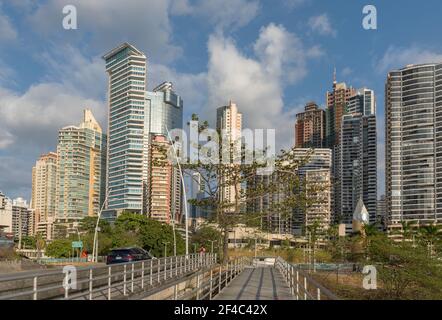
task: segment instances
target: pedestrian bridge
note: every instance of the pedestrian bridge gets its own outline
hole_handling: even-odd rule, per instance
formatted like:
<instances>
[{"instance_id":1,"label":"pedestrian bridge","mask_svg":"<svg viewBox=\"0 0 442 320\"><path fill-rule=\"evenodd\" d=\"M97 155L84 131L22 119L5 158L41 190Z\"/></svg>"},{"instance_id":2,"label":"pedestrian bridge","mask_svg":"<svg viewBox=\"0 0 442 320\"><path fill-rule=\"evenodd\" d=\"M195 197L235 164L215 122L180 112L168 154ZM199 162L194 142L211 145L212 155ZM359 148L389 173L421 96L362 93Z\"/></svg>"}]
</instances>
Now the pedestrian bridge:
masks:
<instances>
[{"instance_id":1,"label":"pedestrian bridge","mask_svg":"<svg viewBox=\"0 0 442 320\"><path fill-rule=\"evenodd\" d=\"M11 274L0 276L0 299L43 300L51 299L72 300L224 300L304 300L337 299L333 294L316 282L307 274L280 258L271 258L253 259L244 257L232 259L224 264L218 263L216 254L191 254L193 255L170 257L105 266L81 267L66 266L57 269Z\"/></svg>"}]
</instances>

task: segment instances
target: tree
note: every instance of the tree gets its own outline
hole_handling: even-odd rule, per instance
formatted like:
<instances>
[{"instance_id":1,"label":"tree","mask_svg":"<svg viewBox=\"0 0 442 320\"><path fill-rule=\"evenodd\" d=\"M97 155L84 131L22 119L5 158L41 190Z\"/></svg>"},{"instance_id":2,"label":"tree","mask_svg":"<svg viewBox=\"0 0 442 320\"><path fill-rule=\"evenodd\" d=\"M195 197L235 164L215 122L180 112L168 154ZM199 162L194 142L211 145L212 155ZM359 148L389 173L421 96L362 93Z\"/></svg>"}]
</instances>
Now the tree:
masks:
<instances>
[{"instance_id":1,"label":"tree","mask_svg":"<svg viewBox=\"0 0 442 320\"><path fill-rule=\"evenodd\" d=\"M208 125L206 120L203 124L198 123L198 132L207 136L211 143L204 145L198 142L193 145L200 156L196 159L181 159L184 164L179 165L184 173L193 179L197 176L204 182L204 198L190 199L189 202L209 213L209 221L217 224L222 234L222 254L224 262L228 260L228 240L229 232L239 224L244 224L248 226L263 226L263 219L277 211L281 218L291 218L295 209L307 208L306 192L300 188L301 180L297 173L299 168L307 159L300 160L295 158L293 150L283 151L274 159L269 159L275 161L274 172L270 174L272 178L270 183L257 180L258 171L267 168L268 162L260 161L259 156L266 155L267 150L251 152L241 146L241 141L232 141L224 136L219 130L216 137L210 136L207 131ZM285 195L282 200L268 208L267 212L251 210L249 205L254 201L263 196L281 195ZM226 189L230 190L230 197L223 197ZM191 119L198 122L198 116L194 114ZM247 184L246 190L242 187Z\"/></svg>"},{"instance_id":2,"label":"tree","mask_svg":"<svg viewBox=\"0 0 442 320\"><path fill-rule=\"evenodd\" d=\"M432 257L434 256L434 246L441 238L441 230L440 226L430 225L426 226L424 226L420 228L419 227L418 233L419 237L428 248L429 252L429 256Z\"/></svg>"},{"instance_id":3,"label":"tree","mask_svg":"<svg viewBox=\"0 0 442 320\"><path fill-rule=\"evenodd\" d=\"M192 238L192 243L196 243L198 247L203 246L207 249L210 250L211 246L212 246L212 240L215 248L219 248L219 243L214 243L220 241L222 235L220 234L222 233L217 230L209 226L203 226L196 231ZM214 252L216 252L215 250L214 248Z\"/></svg>"},{"instance_id":4,"label":"tree","mask_svg":"<svg viewBox=\"0 0 442 320\"><path fill-rule=\"evenodd\" d=\"M57 239L48 244L46 248L46 255L53 258L66 258L70 257L72 250L72 241L69 239Z\"/></svg>"}]
</instances>

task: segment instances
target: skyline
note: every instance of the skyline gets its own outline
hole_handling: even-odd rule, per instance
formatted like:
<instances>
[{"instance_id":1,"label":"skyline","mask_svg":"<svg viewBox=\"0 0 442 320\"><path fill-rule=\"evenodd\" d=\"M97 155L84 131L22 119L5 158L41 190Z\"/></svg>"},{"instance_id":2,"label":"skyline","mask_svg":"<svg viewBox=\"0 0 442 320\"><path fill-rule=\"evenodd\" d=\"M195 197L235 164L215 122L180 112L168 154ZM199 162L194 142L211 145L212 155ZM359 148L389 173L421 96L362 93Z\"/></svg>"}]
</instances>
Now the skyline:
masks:
<instances>
[{"instance_id":1,"label":"skyline","mask_svg":"<svg viewBox=\"0 0 442 320\"><path fill-rule=\"evenodd\" d=\"M384 193L384 88L387 72L414 63L442 61L442 44L437 41L436 33L427 32L428 28L437 29L442 23L430 18L439 10L429 13L429 18L415 26L408 17L418 10L410 1L404 1L400 8L401 20L394 19L398 13L395 5L372 1L378 10L378 30L366 31L361 27L363 2L347 3L345 9L338 9L340 0L333 3L309 0L283 1L271 6L268 1L232 0L226 11L217 10L223 1L204 2L200 1L147 1L142 4L127 0L124 5L114 1L92 5L84 1L69 1L49 0L38 4L34 1L0 1L0 132L0 190L14 198L20 196L30 199L31 169L39 155L55 150L58 129L76 123L84 108L91 108L106 131L106 74L101 55L123 41L130 41L147 55L148 73L153 75L147 79L148 91L164 81L171 81L184 100L184 121L193 113L198 113L213 124L216 119L209 113L231 100L235 101L244 116L245 128L285 128L277 131L277 141L286 146L294 145L295 114L302 111L306 102L312 100L324 109L326 91L331 90L334 66L338 71L338 82L344 81L355 88L367 87L375 90L378 110L378 181L379 195ZM70 2L78 7L79 29L67 31L62 28L62 6ZM115 25L107 21L106 16L116 9L121 9L121 16ZM145 12L152 12L153 21L144 22ZM262 112L254 112L261 105L269 106ZM442 6L439 2L429 0L435 8ZM211 24L204 22L208 17L213 17ZM398 27L408 32L397 33ZM355 43L355 39L364 39Z\"/></svg>"}]
</instances>

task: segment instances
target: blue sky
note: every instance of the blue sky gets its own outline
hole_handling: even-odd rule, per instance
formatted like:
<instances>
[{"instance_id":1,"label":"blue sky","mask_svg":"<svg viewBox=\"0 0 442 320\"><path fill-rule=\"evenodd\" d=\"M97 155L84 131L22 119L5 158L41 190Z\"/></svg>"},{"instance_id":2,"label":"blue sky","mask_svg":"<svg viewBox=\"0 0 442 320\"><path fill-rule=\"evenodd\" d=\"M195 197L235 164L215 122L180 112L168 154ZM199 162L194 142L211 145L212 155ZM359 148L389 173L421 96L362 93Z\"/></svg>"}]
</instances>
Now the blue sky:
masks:
<instances>
[{"instance_id":1,"label":"blue sky","mask_svg":"<svg viewBox=\"0 0 442 320\"><path fill-rule=\"evenodd\" d=\"M212 122L215 108L233 99L244 114L246 128L276 128L279 146L293 145L294 116L307 101L313 100L323 106L325 102L325 92L331 88L333 68L337 68L339 80L358 88L364 86L375 90L378 104L379 176L379 191L384 191L384 82L388 71L411 63L442 62L441 18L442 2L438 0L411 1L309 0L111 0L102 1L58 0L0 0L0 189L10 197L30 196L32 166L40 154L55 150L58 129L66 125L80 123L83 108L90 107L104 127L106 116L106 77L101 56L121 42L129 41L148 55L148 88L152 88L160 82L170 79L185 102L185 114L198 113ZM376 5L378 15L378 30L363 30L362 25L362 8L368 4ZM77 6L78 30L62 29L62 8L69 3Z\"/></svg>"}]
</instances>

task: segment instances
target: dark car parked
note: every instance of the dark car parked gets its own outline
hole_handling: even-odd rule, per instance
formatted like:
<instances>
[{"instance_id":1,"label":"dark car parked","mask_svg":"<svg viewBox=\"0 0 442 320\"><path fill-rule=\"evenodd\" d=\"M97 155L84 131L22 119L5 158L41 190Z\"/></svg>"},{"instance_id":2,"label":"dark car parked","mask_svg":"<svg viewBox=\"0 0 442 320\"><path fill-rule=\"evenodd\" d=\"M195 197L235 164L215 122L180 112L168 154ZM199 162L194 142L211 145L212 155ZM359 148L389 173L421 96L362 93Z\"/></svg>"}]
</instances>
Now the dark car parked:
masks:
<instances>
[{"instance_id":1,"label":"dark car parked","mask_svg":"<svg viewBox=\"0 0 442 320\"><path fill-rule=\"evenodd\" d=\"M125 263L130 262L136 261L147 260L154 258L150 253L145 250L141 248L135 247L128 247L126 248L122 248L112 249L107 256L106 263L107 264Z\"/></svg>"}]
</instances>

